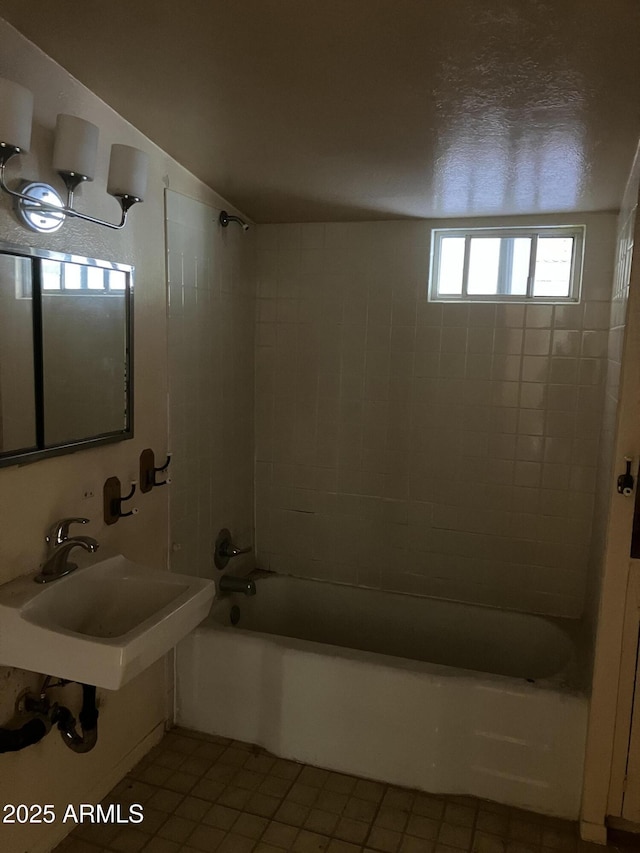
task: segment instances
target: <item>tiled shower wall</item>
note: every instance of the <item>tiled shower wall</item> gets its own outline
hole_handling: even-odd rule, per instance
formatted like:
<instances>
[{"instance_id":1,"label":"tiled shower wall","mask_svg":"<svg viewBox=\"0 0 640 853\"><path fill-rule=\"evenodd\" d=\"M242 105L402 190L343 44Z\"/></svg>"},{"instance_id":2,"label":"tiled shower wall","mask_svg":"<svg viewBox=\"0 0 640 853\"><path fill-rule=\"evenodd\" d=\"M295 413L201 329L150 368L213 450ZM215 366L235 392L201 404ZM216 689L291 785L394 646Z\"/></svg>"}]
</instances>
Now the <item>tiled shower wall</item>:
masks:
<instances>
[{"instance_id":1,"label":"tiled shower wall","mask_svg":"<svg viewBox=\"0 0 640 853\"><path fill-rule=\"evenodd\" d=\"M255 292L253 262L253 233L235 229L222 230L217 221L219 211L167 189L166 204L169 298L169 377L171 465L171 570L213 578L213 550L219 528L229 527L237 544L251 544L253 536L253 363ZM241 570L248 557L236 561Z\"/></svg>"},{"instance_id":2,"label":"tiled shower wall","mask_svg":"<svg viewBox=\"0 0 640 853\"><path fill-rule=\"evenodd\" d=\"M600 439L616 218L611 213L580 216L587 229L582 301L577 305L441 305L427 302L430 228L440 223L406 221L258 226L258 283L256 349L256 530L259 566L286 573L405 592L446 597L551 614L578 616L583 610Z\"/></svg>"}]
</instances>

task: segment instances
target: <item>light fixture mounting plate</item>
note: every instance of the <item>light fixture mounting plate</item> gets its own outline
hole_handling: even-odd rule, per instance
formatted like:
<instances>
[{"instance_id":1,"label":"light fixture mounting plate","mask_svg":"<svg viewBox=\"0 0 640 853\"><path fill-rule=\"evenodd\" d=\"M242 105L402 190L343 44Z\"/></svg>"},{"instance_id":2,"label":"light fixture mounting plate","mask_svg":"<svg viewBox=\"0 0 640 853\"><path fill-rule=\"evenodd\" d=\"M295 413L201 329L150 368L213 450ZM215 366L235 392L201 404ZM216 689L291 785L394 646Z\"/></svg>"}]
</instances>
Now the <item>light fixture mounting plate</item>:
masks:
<instances>
[{"instance_id":1,"label":"light fixture mounting plate","mask_svg":"<svg viewBox=\"0 0 640 853\"><path fill-rule=\"evenodd\" d=\"M16 200L16 211L22 222L31 230L42 233L53 233L59 230L65 221L65 215L62 211L64 204L62 199L55 189L46 183L38 182L30 182L23 186L19 192L34 199L34 202L41 202L61 208L60 213L42 208L36 204L31 203L22 199Z\"/></svg>"}]
</instances>

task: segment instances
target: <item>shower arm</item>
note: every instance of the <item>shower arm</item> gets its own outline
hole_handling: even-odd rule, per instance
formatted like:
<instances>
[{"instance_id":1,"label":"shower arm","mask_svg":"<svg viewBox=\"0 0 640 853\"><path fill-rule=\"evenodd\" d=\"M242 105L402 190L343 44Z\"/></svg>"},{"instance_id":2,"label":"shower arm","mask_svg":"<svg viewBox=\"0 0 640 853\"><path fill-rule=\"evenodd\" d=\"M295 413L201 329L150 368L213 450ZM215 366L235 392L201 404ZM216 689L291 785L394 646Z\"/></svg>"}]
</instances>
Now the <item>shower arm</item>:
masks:
<instances>
[{"instance_id":1,"label":"shower arm","mask_svg":"<svg viewBox=\"0 0 640 853\"><path fill-rule=\"evenodd\" d=\"M230 222L236 222L241 225L244 231L248 231L249 227L243 219L238 216L228 214L227 210L221 210L219 217L219 222L222 227L227 227Z\"/></svg>"}]
</instances>

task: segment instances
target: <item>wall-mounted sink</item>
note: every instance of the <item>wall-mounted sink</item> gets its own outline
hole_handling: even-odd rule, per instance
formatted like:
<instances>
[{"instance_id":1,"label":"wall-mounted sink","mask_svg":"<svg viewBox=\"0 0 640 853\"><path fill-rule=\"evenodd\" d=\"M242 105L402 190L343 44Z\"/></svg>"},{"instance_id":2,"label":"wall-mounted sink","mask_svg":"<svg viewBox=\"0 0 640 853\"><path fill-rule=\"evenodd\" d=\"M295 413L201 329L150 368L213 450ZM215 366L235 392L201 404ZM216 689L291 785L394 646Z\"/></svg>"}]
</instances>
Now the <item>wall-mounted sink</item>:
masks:
<instances>
[{"instance_id":1,"label":"wall-mounted sink","mask_svg":"<svg viewBox=\"0 0 640 853\"><path fill-rule=\"evenodd\" d=\"M206 617L215 593L214 581L151 569L132 562L119 555L80 569L69 575L44 586L33 583L33 575L24 576L0 587L0 665L17 667L115 690L162 656Z\"/></svg>"}]
</instances>

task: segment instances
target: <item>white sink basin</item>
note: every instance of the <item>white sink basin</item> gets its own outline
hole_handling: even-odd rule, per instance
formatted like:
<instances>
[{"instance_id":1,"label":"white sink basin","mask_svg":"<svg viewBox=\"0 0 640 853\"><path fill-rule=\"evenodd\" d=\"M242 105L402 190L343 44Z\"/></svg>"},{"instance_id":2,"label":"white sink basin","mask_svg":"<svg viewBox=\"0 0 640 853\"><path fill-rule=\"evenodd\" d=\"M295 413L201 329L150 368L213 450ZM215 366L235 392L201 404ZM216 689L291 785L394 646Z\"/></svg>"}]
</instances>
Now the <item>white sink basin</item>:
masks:
<instances>
[{"instance_id":1,"label":"white sink basin","mask_svg":"<svg viewBox=\"0 0 640 853\"><path fill-rule=\"evenodd\" d=\"M119 555L77 570L70 575L43 585L34 583L34 574L22 577L0 587L0 665L16 667L115 690L165 654L207 616L215 593L214 581L151 569L132 562Z\"/></svg>"}]
</instances>

